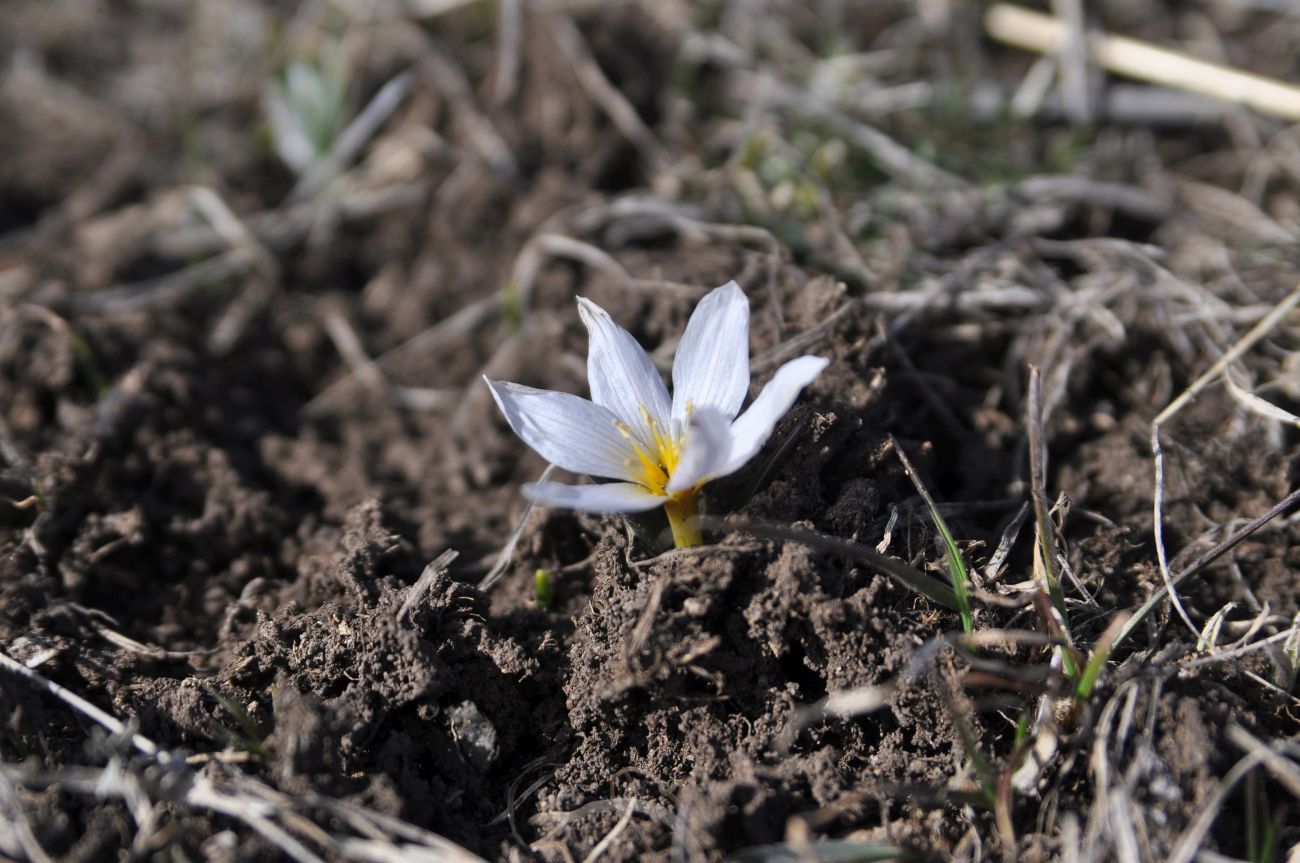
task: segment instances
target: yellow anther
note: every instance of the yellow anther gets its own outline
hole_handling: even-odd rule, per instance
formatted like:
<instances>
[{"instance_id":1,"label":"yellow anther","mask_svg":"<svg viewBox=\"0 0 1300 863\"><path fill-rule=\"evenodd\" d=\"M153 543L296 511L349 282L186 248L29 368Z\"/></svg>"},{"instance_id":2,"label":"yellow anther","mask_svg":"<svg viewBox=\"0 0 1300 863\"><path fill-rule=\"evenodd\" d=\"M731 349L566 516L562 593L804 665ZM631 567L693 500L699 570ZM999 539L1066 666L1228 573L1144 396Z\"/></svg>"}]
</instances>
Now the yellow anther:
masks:
<instances>
[{"instance_id":1,"label":"yellow anther","mask_svg":"<svg viewBox=\"0 0 1300 863\"><path fill-rule=\"evenodd\" d=\"M672 468L667 468L662 461L662 455L657 459L648 453L627 425L615 419L615 426L631 444L640 463L641 478L640 483L651 491L662 494L669 480L669 472ZM636 467L635 462L629 466Z\"/></svg>"},{"instance_id":2,"label":"yellow anther","mask_svg":"<svg viewBox=\"0 0 1300 863\"><path fill-rule=\"evenodd\" d=\"M658 456L658 463L669 476L676 465L680 455L678 445L667 432L659 426L658 422L651 415L647 407L643 404L640 409L643 420L653 440Z\"/></svg>"},{"instance_id":3,"label":"yellow anther","mask_svg":"<svg viewBox=\"0 0 1300 863\"><path fill-rule=\"evenodd\" d=\"M614 423L619 432L629 441L636 455L636 460L628 459L628 466L635 474L639 474L638 482L650 491L667 498L664 504L676 547L698 546L702 541L700 531L695 488L668 494L665 489L681 455L680 442L670 431L661 428L646 406L642 404L640 412L644 426L653 442L654 454L648 452L642 440L624 423L616 419ZM688 403L687 410L689 418L690 407Z\"/></svg>"}]
</instances>

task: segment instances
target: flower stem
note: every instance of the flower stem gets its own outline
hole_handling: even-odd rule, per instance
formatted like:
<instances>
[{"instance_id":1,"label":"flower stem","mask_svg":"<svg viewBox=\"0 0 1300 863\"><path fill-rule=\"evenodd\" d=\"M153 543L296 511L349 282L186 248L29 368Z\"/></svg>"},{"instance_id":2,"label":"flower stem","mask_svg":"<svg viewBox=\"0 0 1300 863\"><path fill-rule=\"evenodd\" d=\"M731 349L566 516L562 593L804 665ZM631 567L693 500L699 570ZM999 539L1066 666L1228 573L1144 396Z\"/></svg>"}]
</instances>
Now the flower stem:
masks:
<instances>
[{"instance_id":1,"label":"flower stem","mask_svg":"<svg viewBox=\"0 0 1300 863\"><path fill-rule=\"evenodd\" d=\"M663 505L672 531L675 547L680 548L702 545L696 495L693 490L672 497Z\"/></svg>"}]
</instances>

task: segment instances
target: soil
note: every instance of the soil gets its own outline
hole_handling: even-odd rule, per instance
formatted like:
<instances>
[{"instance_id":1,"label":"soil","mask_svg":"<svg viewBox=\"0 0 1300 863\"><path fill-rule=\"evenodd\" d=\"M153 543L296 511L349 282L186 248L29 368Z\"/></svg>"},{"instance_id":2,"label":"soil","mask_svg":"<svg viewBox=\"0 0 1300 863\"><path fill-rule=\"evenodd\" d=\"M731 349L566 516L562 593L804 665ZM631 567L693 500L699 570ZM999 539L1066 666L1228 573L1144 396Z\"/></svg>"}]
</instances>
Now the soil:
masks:
<instances>
[{"instance_id":1,"label":"soil","mask_svg":"<svg viewBox=\"0 0 1300 863\"><path fill-rule=\"evenodd\" d=\"M525 12L513 92L503 84L498 5L476 3L417 21L386 8L364 23L316 4L14 4L0 39L0 304L0 649L170 750L209 755L196 774L257 778L327 831L351 830L318 802L325 797L405 820L489 859L722 860L758 846L833 838L893 845L915 859L1168 859L1207 806L1220 810L1195 847L1246 858L1262 811L1281 850L1300 842L1300 799L1264 768L1229 788L1242 730L1295 756L1300 702L1281 640L1300 608L1300 520L1285 511L1179 590L1195 633L1166 602L1110 657L1096 694L1072 706L1059 665L1033 640L964 649L959 619L838 545L784 540L722 520L701 549L664 552L658 522L526 509L518 487L544 470L498 417L480 376L585 394L585 336L572 298L590 296L665 362L700 291L736 277L751 297L755 394L781 359L810 351L832 360L746 470L706 487L706 513L858 543L946 577L934 524L894 451L904 448L942 508L976 579L975 632L1046 630L1034 608L1033 517L1011 530L1030 497L1026 404L1030 365L1043 369L1048 498L1056 503L1072 638L1084 650L1163 585L1153 530L1152 420L1300 281L1293 132L1255 116L1165 129L1104 118L1089 127L950 113L941 102L866 119L964 182L946 188L914 183L838 138L833 125L753 107L754 74L798 75L830 38L801 4L772 3L773 34L747 28L734 3L709 20L669 5ZM1 810L54 859L276 859L288 852L240 820L146 787L157 808L146 827L128 802L80 793L57 772L109 764L144 778L151 762L29 682L4 672ZM1300 478L1300 436L1258 404L1298 411L1295 313L1229 368L1235 391L1217 380L1165 425L1164 539L1173 573L1288 494ZM261 123L262 90L286 60L346 30L353 114L404 69L411 89L351 168L302 204ZM964 35L977 21L923 22L910 3L845 4L845 43L895 58L877 82L967 94L979 79L1014 89L1030 60ZM1293 15L1145 2L1149 16L1107 9L1109 25L1157 41L1213 31L1231 63L1293 78ZM1045 705L1054 750L1036 777L997 804L981 791L980 758L1007 783L1023 762L1015 723ZM857 687L882 687L884 705L860 715L809 714L810 706ZM686 50L688 28L731 39L748 59L733 64ZM582 73L599 70L649 137L613 120ZM479 587L522 518L521 538L498 581ZM31 857L16 828L0 831L0 856ZM1215 646L1197 635L1227 605ZM570 14L586 58L565 50ZM446 549L460 553L445 570L422 572ZM327 859L349 857L336 845L308 843Z\"/></svg>"}]
</instances>

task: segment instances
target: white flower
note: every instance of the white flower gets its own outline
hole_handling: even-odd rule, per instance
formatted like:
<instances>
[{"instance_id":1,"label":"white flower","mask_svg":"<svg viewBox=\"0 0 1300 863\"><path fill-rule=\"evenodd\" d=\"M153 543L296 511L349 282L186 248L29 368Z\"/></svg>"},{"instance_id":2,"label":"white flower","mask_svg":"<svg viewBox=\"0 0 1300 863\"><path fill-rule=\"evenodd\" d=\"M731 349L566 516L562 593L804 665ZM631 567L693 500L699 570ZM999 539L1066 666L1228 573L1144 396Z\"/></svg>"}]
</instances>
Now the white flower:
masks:
<instances>
[{"instance_id":1,"label":"white flower","mask_svg":"<svg viewBox=\"0 0 1300 863\"><path fill-rule=\"evenodd\" d=\"M705 482L734 473L760 451L778 421L829 362L823 358L806 355L783 364L745 412L738 413L749 388L748 300L734 280L704 296L692 314L675 355L672 397L650 359L634 338L596 304L579 297L579 313L590 335L588 370L591 399L485 379L514 433L548 461L571 472L615 480L611 483L579 486L548 482L525 484L524 495L541 504L584 511L634 513L665 505L679 545L698 543L698 532L678 534L679 521L695 518L695 494Z\"/></svg>"}]
</instances>

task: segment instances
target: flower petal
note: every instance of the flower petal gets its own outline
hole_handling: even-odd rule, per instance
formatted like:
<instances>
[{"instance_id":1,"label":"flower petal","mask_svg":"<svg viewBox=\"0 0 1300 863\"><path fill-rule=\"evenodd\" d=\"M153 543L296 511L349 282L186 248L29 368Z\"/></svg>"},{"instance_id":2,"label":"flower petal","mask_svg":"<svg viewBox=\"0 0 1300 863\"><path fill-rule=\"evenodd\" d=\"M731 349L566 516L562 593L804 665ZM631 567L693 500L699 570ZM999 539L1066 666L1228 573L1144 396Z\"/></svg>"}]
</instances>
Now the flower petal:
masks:
<instances>
[{"instance_id":1,"label":"flower petal","mask_svg":"<svg viewBox=\"0 0 1300 863\"><path fill-rule=\"evenodd\" d=\"M524 484L523 494L533 502L547 506L586 512L607 513L633 513L647 511L663 504L666 498L654 494L638 484L621 482L592 485L571 485L549 482Z\"/></svg>"},{"instance_id":2,"label":"flower petal","mask_svg":"<svg viewBox=\"0 0 1300 863\"><path fill-rule=\"evenodd\" d=\"M780 367L746 411L731 425L732 445L726 464L714 476L725 476L736 471L758 453L780 419L793 405L802 389L812 382L828 364L828 359L815 356L804 356L789 361Z\"/></svg>"},{"instance_id":3,"label":"flower petal","mask_svg":"<svg viewBox=\"0 0 1300 863\"><path fill-rule=\"evenodd\" d=\"M649 356L636 340L601 308L585 298L578 297L579 314L589 333L588 378L593 402L607 409L626 424L648 451L653 451L655 441L642 416L642 406L665 433L669 430L670 402L667 388Z\"/></svg>"},{"instance_id":4,"label":"flower petal","mask_svg":"<svg viewBox=\"0 0 1300 863\"><path fill-rule=\"evenodd\" d=\"M638 460L631 442L617 430L615 417L606 409L575 395L537 389L508 382L495 382L484 377L493 395L513 431L529 446L549 462L572 472L624 480L636 478L633 466Z\"/></svg>"},{"instance_id":5,"label":"flower petal","mask_svg":"<svg viewBox=\"0 0 1300 863\"><path fill-rule=\"evenodd\" d=\"M687 490L710 478L728 462L732 444L731 421L716 408L705 407L693 410L686 432L682 453L666 487L666 492L673 493Z\"/></svg>"},{"instance_id":6,"label":"flower petal","mask_svg":"<svg viewBox=\"0 0 1300 863\"><path fill-rule=\"evenodd\" d=\"M736 282L732 281L706 295L696 307L690 318L677 350L673 368L673 388L672 417L683 424L687 421L687 406L696 409L707 407L717 409L730 420L735 417L747 393L750 379L748 341L749 307L747 298Z\"/></svg>"}]
</instances>

